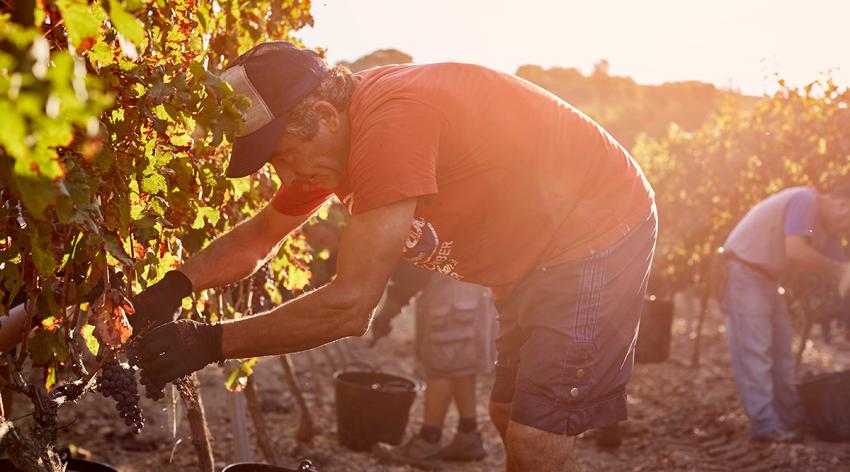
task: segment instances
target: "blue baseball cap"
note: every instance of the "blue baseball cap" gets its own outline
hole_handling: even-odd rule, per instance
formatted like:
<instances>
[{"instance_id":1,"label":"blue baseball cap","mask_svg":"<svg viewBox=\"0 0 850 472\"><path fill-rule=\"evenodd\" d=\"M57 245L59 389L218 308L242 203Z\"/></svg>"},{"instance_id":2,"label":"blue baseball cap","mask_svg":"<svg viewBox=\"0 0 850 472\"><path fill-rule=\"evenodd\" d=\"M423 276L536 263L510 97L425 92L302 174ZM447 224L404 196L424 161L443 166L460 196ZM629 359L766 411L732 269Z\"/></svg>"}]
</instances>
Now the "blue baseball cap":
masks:
<instances>
[{"instance_id":1,"label":"blue baseball cap","mask_svg":"<svg viewBox=\"0 0 850 472\"><path fill-rule=\"evenodd\" d=\"M300 48L292 43L284 41L273 41L258 45L240 56L221 74L221 78L230 84L236 94L247 96L251 102L249 109L243 113L245 126L234 141L229 162L225 174L229 178L244 177L255 172L271 159L277 143L285 128L286 119L291 109L314 90L329 73L328 68L322 57L314 51Z\"/></svg>"}]
</instances>

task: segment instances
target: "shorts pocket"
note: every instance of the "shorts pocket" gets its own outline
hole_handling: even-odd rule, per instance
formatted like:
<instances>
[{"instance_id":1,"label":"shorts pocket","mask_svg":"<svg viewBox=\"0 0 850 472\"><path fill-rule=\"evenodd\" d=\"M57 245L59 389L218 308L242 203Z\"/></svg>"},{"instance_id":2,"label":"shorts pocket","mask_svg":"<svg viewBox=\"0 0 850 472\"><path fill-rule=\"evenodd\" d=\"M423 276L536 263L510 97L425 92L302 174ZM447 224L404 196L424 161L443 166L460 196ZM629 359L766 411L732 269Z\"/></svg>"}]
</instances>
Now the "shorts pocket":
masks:
<instances>
[{"instance_id":1,"label":"shorts pocket","mask_svg":"<svg viewBox=\"0 0 850 472\"><path fill-rule=\"evenodd\" d=\"M477 363L476 347L474 342L475 332L475 312L456 311L441 315L429 314L428 340L429 364L433 369L443 372L458 372L476 368Z\"/></svg>"},{"instance_id":2,"label":"shorts pocket","mask_svg":"<svg viewBox=\"0 0 850 472\"><path fill-rule=\"evenodd\" d=\"M545 398L554 403L569 405L577 405L586 402L591 393L593 384L596 344L592 342L576 342L569 336L553 330L537 328L532 333L521 349L517 389L536 396Z\"/></svg>"},{"instance_id":3,"label":"shorts pocket","mask_svg":"<svg viewBox=\"0 0 850 472\"><path fill-rule=\"evenodd\" d=\"M563 362L562 375L557 392L557 400L561 403L569 405L575 405L588 402L593 393L594 371L595 360L597 348L594 342L572 342L567 346Z\"/></svg>"}]
</instances>

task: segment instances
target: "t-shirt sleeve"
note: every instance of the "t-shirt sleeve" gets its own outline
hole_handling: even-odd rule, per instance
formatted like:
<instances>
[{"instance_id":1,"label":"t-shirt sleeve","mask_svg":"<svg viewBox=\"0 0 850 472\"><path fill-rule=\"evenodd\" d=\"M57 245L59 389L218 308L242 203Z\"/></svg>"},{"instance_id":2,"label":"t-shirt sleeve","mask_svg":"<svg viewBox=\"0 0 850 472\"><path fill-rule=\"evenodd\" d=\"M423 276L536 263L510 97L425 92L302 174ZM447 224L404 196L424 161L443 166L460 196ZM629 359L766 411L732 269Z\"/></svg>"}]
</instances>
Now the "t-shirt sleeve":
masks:
<instances>
[{"instance_id":1,"label":"t-shirt sleeve","mask_svg":"<svg viewBox=\"0 0 850 472\"><path fill-rule=\"evenodd\" d=\"M325 189L308 189L299 184L288 187L281 187L274 196L271 202L272 207L281 213L286 215L295 216L307 215L313 212L333 195L333 192Z\"/></svg>"},{"instance_id":2,"label":"t-shirt sleeve","mask_svg":"<svg viewBox=\"0 0 850 472\"><path fill-rule=\"evenodd\" d=\"M785 215L785 234L788 236L794 235L799 236L811 236L817 224L818 215L817 211L816 194L813 192L799 192L791 198L787 205Z\"/></svg>"},{"instance_id":3,"label":"t-shirt sleeve","mask_svg":"<svg viewBox=\"0 0 850 472\"><path fill-rule=\"evenodd\" d=\"M438 191L436 174L437 160L441 137L446 123L444 115L432 106L410 99L393 99L375 107L353 131L352 144L349 162L349 176L352 193L352 204L351 211L354 215L407 198L433 194Z\"/></svg>"}]
</instances>

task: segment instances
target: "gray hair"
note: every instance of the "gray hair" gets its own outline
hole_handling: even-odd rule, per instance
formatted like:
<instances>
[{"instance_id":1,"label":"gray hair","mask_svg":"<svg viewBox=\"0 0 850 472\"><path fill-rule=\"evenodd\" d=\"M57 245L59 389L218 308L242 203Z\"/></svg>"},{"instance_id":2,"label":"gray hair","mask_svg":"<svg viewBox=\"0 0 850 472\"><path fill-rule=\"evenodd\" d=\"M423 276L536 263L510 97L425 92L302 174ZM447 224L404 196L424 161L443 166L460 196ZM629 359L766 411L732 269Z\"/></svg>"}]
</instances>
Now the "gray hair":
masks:
<instances>
[{"instance_id":1,"label":"gray hair","mask_svg":"<svg viewBox=\"0 0 850 472\"><path fill-rule=\"evenodd\" d=\"M330 70L327 76L316 89L298 103L289 113L285 127L285 131L304 140L310 140L318 133L320 116L312 107L317 101L326 101L332 104L337 110L342 112L347 111L355 88L355 80L352 74L346 67L338 65Z\"/></svg>"}]
</instances>

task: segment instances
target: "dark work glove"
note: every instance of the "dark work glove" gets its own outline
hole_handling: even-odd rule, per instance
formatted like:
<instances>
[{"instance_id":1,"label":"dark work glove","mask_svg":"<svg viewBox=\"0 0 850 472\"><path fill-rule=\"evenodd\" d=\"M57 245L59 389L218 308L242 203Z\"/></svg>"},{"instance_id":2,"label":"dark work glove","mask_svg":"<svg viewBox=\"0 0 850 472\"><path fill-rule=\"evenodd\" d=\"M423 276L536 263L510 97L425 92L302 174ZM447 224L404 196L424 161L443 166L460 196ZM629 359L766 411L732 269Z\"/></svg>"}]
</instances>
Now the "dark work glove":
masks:
<instances>
[{"instance_id":1,"label":"dark work glove","mask_svg":"<svg viewBox=\"0 0 850 472\"><path fill-rule=\"evenodd\" d=\"M181 319L155 328L136 342L136 354L142 377L146 378L156 385L163 385L176 379L196 371L211 363L223 360L222 345L222 326L218 324L214 325L186 319Z\"/></svg>"},{"instance_id":2,"label":"dark work glove","mask_svg":"<svg viewBox=\"0 0 850 472\"><path fill-rule=\"evenodd\" d=\"M401 304L390 299L388 299L377 314L373 318L371 325L372 340L369 347L372 347L382 338L387 336L392 330L392 321L394 317L398 315L403 307Z\"/></svg>"},{"instance_id":3,"label":"dark work glove","mask_svg":"<svg viewBox=\"0 0 850 472\"><path fill-rule=\"evenodd\" d=\"M139 333L173 320L175 313L179 310L183 298L192 294L192 283L181 271L173 270L167 273L163 279L139 293L134 300L135 313L128 317L135 333Z\"/></svg>"},{"instance_id":4,"label":"dark work glove","mask_svg":"<svg viewBox=\"0 0 850 472\"><path fill-rule=\"evenodd\" d=\"M376 316L371 325L372 340L370 344L370 347L374 346L380 339L387 336L392 331L391 318L386 316Z\"/></svg>"}]
</instances>

